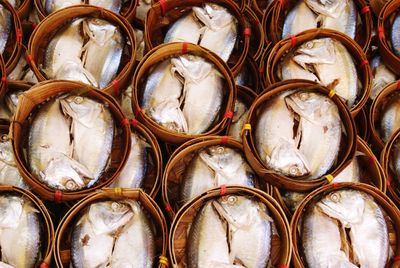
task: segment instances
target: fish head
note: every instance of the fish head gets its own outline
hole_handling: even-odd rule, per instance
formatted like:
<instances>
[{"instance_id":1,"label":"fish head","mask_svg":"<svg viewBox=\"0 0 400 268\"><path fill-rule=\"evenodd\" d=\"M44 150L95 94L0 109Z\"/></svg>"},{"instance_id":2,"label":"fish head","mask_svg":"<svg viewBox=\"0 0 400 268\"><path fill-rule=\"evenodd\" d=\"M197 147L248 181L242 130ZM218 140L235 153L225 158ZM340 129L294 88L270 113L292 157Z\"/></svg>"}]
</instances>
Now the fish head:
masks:
<instances>
[{"instance_id":1,"label":"fish head","mask_svg":"<svg viewBox=\"0 0 400 268\"><path fill-rule=\"evenodd\" d=\"M210 25L205 24L214 31L222 28L225 27L230 24L236 22L236 20L225 7L212 3L208 3L204 5L204 9L206 13L211 20L209 21Z\"/></svg>"},{"instance_id":2,"label":"fish head","mask_svg":"<svg viewBox=\"0 0 400 268\"><path fill-rule=\"evenodd\" d=\"M102 104L95 101L89 98L77 95L72 95L65 98L59 100L63 111L65 115L67 115L89 127L91 127L93 122L95 122L95 120L102 111L103 107L104 108Z\"/></svg>"},{"instance_id":3,"label":"fish head","mask_svg":"<svg viewBox=\"0 0 400 268\"><path fill-rule=\"evenodd\" d=\"M346 6L347 5L347 1L339 0L305 0L306 4L316 13L334 18L338 18L341 14L343 10Z\"/></svg>"},{"instance_id":4,"label":"fish head","mask_svg":"<svg viewBox=\"0 0 400 268\"><path fill-rule=\"evenodd\" d=\"M239 99L238 98L235 102L234 111L234 116L232 120L232 123L234 123L238 121L246 112L248 109L248 108L244 102L243 102Z\"/></svg>"},{"instance_id":5,"label":"fish head","mask_svg":"<svg viewBox=\"0 0 400 268\"><path fill-rule=\"evenodd\" d=\"M303 44L296 50L294 55L293 60L304 68L309 69L305 64L334 64L336 61L336 55L335 51L334 42L331 38L324 38L320 39L315 39L307 42Z\"/></svg>"},{"instance_id":6,"label":"fish head","mask_svg":"<svg viewBox=\"0 0 400 268\"><path fill-rule=\"evenodd\" d=\"M233 149L229 147L225 146L211 146L204 149L199 153L200 158L210 167L216 171L229 171L233 172L238 169L243 162L243 160L239 154Z\"/></svg>"},{"instance_id":7,"label":"fish head","mask_svg":"<svg viewBox=\"0 0 400 268\"><path fill-rule=\"evenodd\" d=\"M328 194L319 201L317 205L324 213L333 218L337 219L343 223L346 228L348 224L356 223L361 221L365 206L365 200L363 195L359 191L353 190L341 190L337 191L334 191Z\"/></svg>"},{"instance_id":8,"label":"fish head","mask_svg":"<svg viewBox=\"0 0 400 268\"><path fill-rule=\"evenodd\" d=\"M175 101L166 101L153 108L150 112L152 116L156 121L169 130L175 132L187 132L188 130L187 122L180 107L179 101L177 100Z\"/></svg>"},{"instance_id":9,"label":"fish head","mask_svg":"<svg viewBox=\"0 0 400 268\"><path fill-rule=\"evenodd\" d=\"M235 195L228 195L222 197L215 201L213 201L213 205L222 218L223 218L232 225L237 228L242 228L246 226L250 226L253 222L251 217L253 212L254 206L253 201L245 196Z\"/></svg>"},{"instance_id":10,"label":"fish head","mask_svg":"<svg viewBox=\"0 0 400 268\"><path fill-rule=\"evenodd\" d=\"M172 58L171 63L173 66L171 70L173 72L178 72L185 80L192 81L198 81L205 78L212 70L212 65L203 58L191 55L184 55L186 56L181 56L177 58Z\"/></svg>"},{"instance_id":11,"label":"fish head","mask_svg":"<svg viewBox=\"0 0 400 268\"><path fill-rule=\"evenodd\" d=\"M17 226L20 218L23 212L23 203L21 198L14 196L0 196L0 227L3 228L12 228Z\"/></svg>"}]
</instances>

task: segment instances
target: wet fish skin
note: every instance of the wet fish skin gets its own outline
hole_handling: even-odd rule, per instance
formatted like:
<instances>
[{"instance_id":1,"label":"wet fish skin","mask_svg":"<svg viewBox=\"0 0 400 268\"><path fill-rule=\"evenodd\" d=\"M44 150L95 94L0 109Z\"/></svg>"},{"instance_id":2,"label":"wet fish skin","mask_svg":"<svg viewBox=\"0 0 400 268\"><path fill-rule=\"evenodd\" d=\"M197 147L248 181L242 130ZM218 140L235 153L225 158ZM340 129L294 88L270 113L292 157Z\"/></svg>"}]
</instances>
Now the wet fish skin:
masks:
<instances>
[{"instance_id":1,"label":"wet fish skin","mask_svg":"<svg viewBox=\"0 0 400 268\"><path fill-rule=\"evenodd\" d=\"M378 55L374 57L373 57L370 64L371 69L373 74L372 91L370 97L373 101L381 91L389 84L395 81L396 81L396 75L388 68L386 66L379 55Z\"/></svg>"},{"instance_id":2,"label":"wet fish skin","mask_svg":"<svg viewBox=\"0 0 400 268\"><path fill-rule=\"evenodd\" d=\"M315 13L320 14L333 18L338 18L342 12L346 5L344 4L348 1L338 0L334 0L330 1L324 0L305 0L305 2Z\"/></svg>"},{"instance_id":3,"label":"wet fish skin","mask_svg":"<svg viewBox=\"0 0 400 268\"><path fill-rule=\"evenodd\" d=\"M83 1L81 0L43 0L46 12L49 14L54 12L60 9L68 7L74 5L83 4Z\"/></svg>"},{"instance_id":4,"label":"wet fish skin","mask_svg":"<svg viewBox=\"0 0 400 268\"><path fill-rule=\"evenodd\" d=\"M12 21L11 22L12 17L11 13L2 5L0 5L0 23L1 27L0 34L0 53L3 53L6 47L7 42L11 31Z\"/></svg>"},{"instance_id":5,"label":"wet fish skin","mask_svg":"<svg viewBox=\"0 0 400 268\"><path fill-rule=\"evenodd\" d=\"M166 101L161 103L150 111L151 115L155 121L170 131L174 132L183 133L188 133L188 127L186 119L184 116L182 111L179 106L180 104L178 100L173 100L171 101Z\"/></svg>"},{"instance_id":6,"label":"wet fish skin","mask_svg":"<svg viewBox=\"0 0 400 268\"><path fill-rule=\"evenodd\" d=\"M139 0L136 9L136 13L135 17L140 20L143 21L144 21L147 15L148 10L150 9L152 4L152 0Z\"/></svg>"},{"instance_id":7,"label":"wet fish skin","mask_svg":"<svg viewBox=\"0 0 400 268\"><path fill-rule=\"evenodd\" d=\"M282 32L282 40L290 35L296 35L301 32L310 29L317 28L317 17L315 13L310 9L304 1L299 1L294 8L290 10L285 19Z\"/></svg>"},{"instance_id":8,"label":"wet fish skin","mask_svg":"<svg viewBox=\"0 0 400 268\"><path fill-rule=\"evenodd\" d=\"M244 124L248 114L248 109L249 109L246 104L239 99L238 98L235 102L234 115L232 122L230 126L228 135L234 138L235 140L239 141L243 140L241 138L241 134L243 127Z\"/></svg>"},{"instance_id":9,"label":"wet fish skin","mask_svg":"<svg viewBox=\"0 0 400 268\"><path fill-rule=\"evenodd\" d=\"M136 57L136 61L140 61L143 57L145 53L145 47L144 36L144 32L141 30L134 28L133 31L134 29L135 38L137 46Z\"/></svg>"},{"instance_id":10,"label":"wet fish skin","mask_svg":"<svg viewBox=\"0 0 400 268\"><path fill-rule=\"evenodd\" d=\"M16 111L18 103L18 97L24 92L21 90L17 90L15 91L10 91L6 93L5 100L6 105L9 111L12 115L14 115Z\"/></svg>"},{"instance_id":11,"label":"wet fish skin","mask_svg":"<svg viewBox=\"0 0 400 268\"><path fill-rule=\"evenodd\" d=\"M186 42L196 44L198 44L200 38L202 25L201 25L194 16L193 13L188 13L187 15L183 16L176 21L168 30L166 34L164 39L164 43L181 42Z\"/></svg>"},{"instance_id":12,"label":"wet fish skin","mask_svg":"<svg viewBox=\"0 0 400 268\"><path fill-rule=\"evenodd\" d=\"M122 110L126 117L131 119L135 118L132 108L132 102L131 104L132 98L132 87L130 84L127 89L121 94L121 106Z\"/></svg>"},{"instance_id":13,"label":"wet fish skin","mask_svg":"<svg viewBox=\"0 0 400 268\"><path fill-rule=\"evenodd\" d=\"M299 79L304 79L316 82L320 82L320 80L316 75L309 71L305 69L297 63L295 62L293 58L288 58L283 61L283 62L280 68L281 68L279 73L277 74L280 75L280 80Z\"/></svg>"},{"instance_id":14,"label":"wet fish skin","mask_svg":"<svg viewBox=\"0 0 400 268\"><path fill-rule=\"evenodd\" d=\"M87 2L91 5L92 5L104 8L112 11L116 13L119 13L121 10L123 1L121 0L90 0Z\"/></svg>"},{"instance_id":15,"label":"wet fish skin","mask_svg":"<svg viewBox=\"0 0 400 268\"><path fill-rule=\"evenodd\" d=\"M360 182L360 168L358 163L357 156L356 158L352 160L350 164L341 172L334 178L332 182L334 183L345 182Z\"/></svg>"},{"instance_id":16,"label":"wet fish skin","mask_svg":"<svg viewBox=\"0 0 400 268\"><path fill-rule=\"evenodd\" d=\"M400 109L400 95L394 95L392 96L391 96L387 103L382 107L380 122L380 129L381 137L384 143L388 142L393 133L397 131L396 130L400 128L400 115L399 117Z\"/></svg>"},{"instance_id":17,"label":"wet fish skin","mask_svg":"<svg viewBox=\"0 0 400 268\"><path fill-rule=\"evenodd\" d=\"M391 42L393 47L393 51L399 58L400 56L400 38L399 34L400 30L400 14L397 14L396 17L393 22L391 32Z\"/></svg>"},{"instance_id":18,"label":"wet fish skin","mask_svg":"<svg viewBox=\"0 0 400 268\"><path fill-rule=\"evenodd\" d=\"M400 183L400 146L397 142L393 147L391 154L391 161L390 166L391 170L395 173L394 180L396 180L397 183Z\"/></svg>"},{"instance_id":19,"label":"wet fish skin","mask_svg":"<svg viewBox=\"0 0 400 268\"><path fill-rule=\"evenodd\" d=\"M0 262L0 268L14 268L14 267L3 262Z\"/></svg>"},{"instance_id":20,"label":"wet fish skin","mask_svg":"<svg viewBox=\"0 0 400 268\"><path fill-rule=\"evenodd\" d=\"M344 33L353 39L356 37L357 26L358 14L356 5L354 0L349 0L345 1L337 1L342 3L344 6L341 11L337 18L332 18L334 17L327 16L322 19L322 27L335 30Z\"/></svg>"},{"instance_id":21,"label":"wet fish skin","mask_svg":"<svg viewBox=\"0 0 400 268\"><path fill-rule=\"evenodd\" d=\"M81 62L72 61L66 60L68 61L65 61L63 66L58 69L54 76L57 79L64 80L68 80L81 82L85 84L91 85L95 87L99 87L96 80L91 73L84 68Z\"/></svg>"}]
</instances>

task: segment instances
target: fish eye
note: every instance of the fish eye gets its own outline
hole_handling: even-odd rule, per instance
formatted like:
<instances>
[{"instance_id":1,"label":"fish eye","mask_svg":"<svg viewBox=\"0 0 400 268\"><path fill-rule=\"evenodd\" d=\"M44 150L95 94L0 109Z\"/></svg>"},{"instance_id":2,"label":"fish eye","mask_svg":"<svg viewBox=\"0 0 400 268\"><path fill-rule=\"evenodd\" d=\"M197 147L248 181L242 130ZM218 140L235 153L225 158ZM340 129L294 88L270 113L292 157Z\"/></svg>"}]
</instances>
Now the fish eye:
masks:
<instances>
[{"instance_id":1,"label":"fish eye","mask_svg":"<svg viewBox=\"0 0 400 268\"><path fill-rule=\"evenodd\" d=\"M291 168L290 166L289 173L292 175L296 175L300 173L300 171L298 167L296 166L292 166Z\"/></svg>"},{"instance_id":2,"label":"fish eye","mask_svg":"<svg viewBox=\"0 0 400 268\"><path fill-rule=\"evenodd\" d=\"M122 208L122 204L121 204L117 202L113 202L111 205L112 210L117 211L121 209Z\"/></svg>"},{"instance_id":3,"label":"fish eye","mask_svg":"<svg viewBox=\"0 0 400 268\"><path fill-rule=\"evenodd\" d=\"M303 92L299 94L299 96L300 100L305 101L309 98L309 94L305 92Z\"/></svg>"},{"instance_id":4,"label":"fish eye","mask_svg":"<svg viewBox=\"0 0 400 268\"><path fill-rule=\"evenodd\" d=\"M3 134L2 136L1 134L1 141L7 141L8 139L8 135L7 134Z\"/></svg>"},{"instance_id":5,"label":"fish eye","mask_svg":"<svg viewBox=\"0 0 400 268\"><path fill-rule=\"evenodd\" d=\"M225 147L220 146L218 147L217 148L217 153L221 154L222 153L223 153L225 149L223 148Z\"/></svg>"},{"instance_id":6,"label":"fish eye","mask_svg":"<svg viewBox=\"0 0 400 268\"><path fill-rule=\"evenodd\" d=\"M313 43L311 42L307 42L305 45L305 47L310 49L313 48Z\"/></svg>"},{"instance_id":7,"label":"fish eye","mask_svg":"<svg viewBox=\"0 0 400 268\"><path fill-rule=\"evenodd\" d=\"M234 205L237 201L237 197L233 196L229 196L227 199L228 204L230 205Z\"/></svg>"},{"instance_id":8,"label":"fish eye","mask_svg":"<svg viewBox=\"0 0 400 268\"><path fill-rule=\"evenodd\" d=\"M81 104L83 101L83 97L79 96L77 96L74 98L74 102L77 104Z\"/></svg>"},{"instance_id":9,"label":"fish eye","mask_svg":"<svg viewBox=\"0 0 400 268\"><path fill-rule=\"evenodd\" d=\"M336 203L340 201L340 195L337 193L333 193L330 195L330 199L334 202Z\"/></svg>"},{"instance_id":10,"label":"fish eye","mask_svg":"<svg viewBox=\"0 0 400 268\"><path fill-rule=\"evenodd\" d=\"M75 190L79 187L78 186L72 179L68 179L65 184L66 189L71 190Z\"/></svg>"}]
</instances>

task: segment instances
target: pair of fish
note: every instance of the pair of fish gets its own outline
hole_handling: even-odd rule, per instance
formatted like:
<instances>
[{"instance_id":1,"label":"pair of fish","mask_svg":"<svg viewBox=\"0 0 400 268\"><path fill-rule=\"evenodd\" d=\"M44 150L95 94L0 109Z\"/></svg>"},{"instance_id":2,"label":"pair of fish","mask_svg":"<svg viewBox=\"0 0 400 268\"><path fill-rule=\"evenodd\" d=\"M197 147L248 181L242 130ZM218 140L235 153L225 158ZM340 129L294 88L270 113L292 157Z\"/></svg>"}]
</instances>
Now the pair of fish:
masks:
<instances>
[{"instance_id":1,"label":"pair of fish","mask_svg":"<svg viewBox=\"0 0 400 268\"><path fill-rule=\"evenodd\" d=\"M272 230L273 221L269 215L265 205L249 197L236 195L229 195L213 200L207 202L201 209L196 216L189 231L189 236L187 244L188 250L188 267L224 267L228 268L251 267L257 268L266 267L269 260L271 250Z\"/></svg>"},{"instance_id":2,"label":"pair of fish","mask_svg":"<svg viewBox=\"0 0 400 268\"><path fill-rule=\"evenodd\" d=\"M86 97L70 95L53 100L43 105L34 118L29 133L29 163L32 173L50 187L62 190L73 191L92 186L98 180L109 163L114 133L114 124L112 116L110 112L105 105Z\"/></svg>"},{"instance_id":3,"label":"pair of fish","mask_svg":"<svg viewBox=\"0 0 400 268\"><path fill-rule=\"evenodd\" d=\"M85 2L84 0L43 0L42 4L45 8L46 12L49 14L61 9L75 5L84 4ZM87 3L90 5L101 7L112 11L116 13L120 13L122 6L125 1L123 0L88 0Z\"/></svg>"},{"instance_id":4,"label":"pair of fish","mask_svg":"<svg viewBox=\"0 0 400 268\"><path fill-rule=\"evenodd\" d=\"M354 39L356 34L358 18L357 6L353 0L335 0L331 1L317 0L301 0L290 10L285 19L282 34L282 38L285 38L291 35L295 35L306 30L317 28L326 28L335 30L343 33Z\"/></svg>"},{"instance_id":5,"label":"pair of fish","mask_svg":"<svg viewBox=\"0 0 400 268\"><path fill-rule=\"evenodd\" d=\"M0 267L30 268L37 267L40 258L43 232L39 212L31 201L26 198L13 195L2 195L0 198L0 237L1 259Z\"/></svg>"},{"instance_id":6,"label":"pair of fish","mask_svg":"<svg viewBox=\"0 0 400 268\"><path fill-rule=\"evenodd\" d=\"M124 39L119 29L115 26L104 20L96 18L80 18L65 26L60 30L50 42L46 50L43 72L51 79L59 79L79 81L88 84L92 85L101 89L107 86L116 75L121 61L124 43Z\"/></svg>"},{"instance_id":7,"label":"pair of fish","mask_svg":"<svg viewBox=\"0 0 400 268\"><path fill-rule=\"evenodd\" d=\"M143 210L139 202L127 199L120 201L104 201L93 203L83 212L74 227L72 235L71 252L72 265L76 268L87 268L106 267L110 268L129 267L153 267L153 262L155 255L155 237L152 224Z\"/></svg>"},{"instance_id":8,"label":"pair of fish","mask_svg":"<svg viewBox=\"0 0 400 268\"><path fill-rule=\"evenodd\" d=\"M192 7L193 12L183 16L174 23L169 29L164 39L164 43L179 42L187 42L197 44L214 52L226 62L229 59L237 40L237 19L225 8L213 3L208 3L201 7Z\"/></svg>"},{"instance_id":9,"label":"pair of fish","mask_svg":"<svg viewBox=\"0 0 400 268\"><path fill-rule=\"evenodd\" d=\"M211 146L200 151L194 156L185 170L181 188L181 192L180 196L183 204L204 192L213 188L223 185L240 185L250 187L254 187L255 181L255 174L247 163L242 154L232 148L224 146Z\"/></svg>"},{"instance_id":10,"label":"pair of fish","mask_svg":"<svg viewBox=\"0 0 400 268\"><path fill-rule=\"evenodd\" d=\"M215 68L213 64L200 57L191 55L185 55L179 57L164 61L157 65L151 72L147 79L143 95L142 104L143 110L147 113L159 124L171 131L192 134L198 134L206 132L218 117L222 105L223 97L223 82L219 73Z\"/></svg>"},{"instance_id":11,"label":"pair of fish","mask_svg":"<svg viewBox=\"0 0 400 268\"><path fill-rule=\"evenodd\" d=\"M325 86L335 85L334 88L337 94L345 100L349 108L352 108L356 103L359 93L358 76L355 64L353 58L342 43L332 38L321 38L306 42L296 49L293 55L286 57L282 63L280 75L282 80L295 79L303 79L315 81Z\"/></svg>"},{"instance_id":12,"label":"pair of fish","mask_svg":"<svg viewBox=\"0 0 400 268\"><path fill-rule=\"evenodd\" d=\"M389 252L389 241L388 230L383 211L378 205L372 197L365 193L355 190L346 189L332 192L328 194L306 211L303 222L301 227L302 233L301 237L303 250L307 264L311 267L384 267L387 263Z\"/></svg>"},{"instance_id":13,"label":"pair of fish","mask_svg":"<svg viewBox=\"0 0 400 268\"><path fill-rule=\"evenodd\" d=\"M297 90L279 94L268 101L260 115L256 128L255 141L257 150L262 161L270 168L286 176L295 177L307 176L307 179L314 179L322 176L331 169L336 161L340 147L342 132L342 124L338 109L335 103L328 97L312 91Z\"/></svg>"}]
</instances>

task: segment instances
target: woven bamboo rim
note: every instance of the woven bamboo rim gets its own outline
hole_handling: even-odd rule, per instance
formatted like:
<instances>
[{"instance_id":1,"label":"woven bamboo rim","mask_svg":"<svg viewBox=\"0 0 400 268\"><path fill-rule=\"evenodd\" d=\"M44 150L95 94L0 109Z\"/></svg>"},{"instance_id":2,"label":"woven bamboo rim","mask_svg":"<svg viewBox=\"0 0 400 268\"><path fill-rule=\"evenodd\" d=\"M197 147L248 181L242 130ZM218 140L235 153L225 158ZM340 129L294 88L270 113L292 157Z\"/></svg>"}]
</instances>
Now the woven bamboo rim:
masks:
<instances>
[{"instance_id":1,"label":"woven bamboo rim","mask_svg":"<svg viewBox=\"0 0 400 268\"><path fill-rule=\"evenodd\" d=\"M236 86L232 74L226 64L215 54L197 45L185 43L173 43L169 44L165 44L151 50L142 60L137 67L133 80L132 107L135 114L135 117L154 133L157 138L172 144L180 144L190 139L220 133L228 125L231 119L225 115L232 114L234 107L234 102L236 98ZM219 121L206 132L198 135L193 135L177 133L172 132L158 124L141 110L140 106L144 84L147 78L148 72L152 66L172 57L187 54L199 56L214 64L215 67L220 73L224 79L225 84L224 88L225 94L224 100L221 111L221 115Z\"/></svg>"},{"instance_id":2,"label":"woven bamboo rim","mask_svg":"<svg viewBox=\"0 0 400 268\"><path fill-rule=\"evenodd\" d=\"M41 238L43 243L41 252L42 254L39 263L41 263L40 267L47 267L51 264L52 258L52 248L54 240L54 227L50 216L45 206L41 200L29 191L14 186L2 185L0 187L0 192L3 194L15 194L22 197L26 198L32 202L37 210L38 210L41 217L41 223L43 227L43 235Z\"/></svg>"},{"instance_id":3,"label":"woven bamboo rim","mask_svg":"<svg viewBox=\"0 0 400 268\"><path fill-rule=\"evenodd\" d=\"M290 224L291 228L293 244L293 267L307 267L301 251L301 245L300 232L298 229L300 225L300 221L308 205L314 200L318 200L321 196L333 191L344 189L350 189L357 190L372 196L377 204L388 214L385 217L389 230L389 239L390 245L394 251L395 256L400 256L400 240L398 239L400 235L400 213L398 209L388 197L374 187L363 183L337 183L339 184L328 185L314 191L307 196L303 201L294 214ZM399 263L399 259L390 265L390 267L398 267ZM391 260L388 264L390 264Z\"/></svg>"},{"instance_id":4,"label":"woven bamboo rim","mask_svg":"<svg viewBox=\"0 0 400 268\"><path fill-rule=\"evenodd\" d=\"M289 267L291 256L292 247L290 231L287 220L284 213L277 202L269 195L259 190L245 187L227 186L223 193L227 195L233 194L238 195L243 195L255 198L260 202L266 205L270 215L273 219L276 226L278 235L272 237L271 258L273 267ZM221 197L221 188L215 188L200 196L199 196L181 208L177 214L171 226L170 233L169 252L173 267L186 267L186 248L188 231L198 211L203 207L204 203L209 200Z\"/></svg>"},{"instance_id":5,"label":"woven bamboo rim","mask_svg":"<svg viewBox=\"0 0 400 268\"><path fill-rule=\"evenodd\" d=\"M14 68L18 62L22 52L21 51L22 48L23 34L21 23L18 15L15 10L7 0L0 0L0 4L7 10L11 13L11 24L12 24L9 37L4 51L2 54L3 60L4 58L5 67L7 74L11 72Z\"/></svg>"},{"instance_id":6,"label":"woven bamboo rim","mask_svg":"<svg viewBox=\"0 0 400 268\"><path fill-rule=\"evenodd\" d=\"M386 104L390 99L394 95L399 94L400 81L396 81L386 86L378 95L374 100L370 108L369 117L369 126L371 134L371 140L373 144L378 150L382 150L386 143L382 140L379 129L379 125L381 118L381 114Z\"/></svg>"},{"instance_id":7,"label":"woven bamboo rim","mask_svg":"<svg viewBox=\"0 0 400 268\"><path fill-rule=\"evenodd\" d=\"M263 18L265 13L269 13L269 11L273 6L273 1L271 0L264 1L262 0L249 0L251 9L254 11L261 21Z\"/></svg>"},{"instance_id":8,"label":"woven bamboo rim","mask_svg":"<svg viewBox=\"0 0 400 268\"><path fill-rule=\"evenodd\" d=\"M29 91L22 93L19 99L19 104L10 129L14 154L17 166L22 176L34 191L42 198L48 200L53 200L58 202L76 200L85 196L89 193L95 190L110 185L119 174L127 159L130 148L130 133L129 124L124 123L128 120L124 118L123 114L115 100L106 94L91 87L77 82L65 81L48 81L40 83L36 86L32 87ZM50 99L66 93L69 93L89 97L104 103L108 103L108 108L113 116L117 130L114 136L113 144L112 148L110 166L93 187L72 192L66 192L52 189L47 186L32 174L30 173L28 164L23 153L27 140L27 135L29 134L31 114L36 111L40 105Z\"/></svg>"},{"instance_id":9,"label":"woven bamboo rim","mask_svg":"<svg viewBox=\"0 0 400 268\"><path fill-rule=\"evenodd\" d=\"M400 1L388 1L382 9L379 15L378 22L378 39L379 51L381 56L385 62L388 68L390 68L396 75L400 76L400 57L395 55L392 49L390 42L390 19L398 10L400 6Z\"/></svg>"},{"instance_id":10,"label":"woven bamboo rim","mask_svg":"<svg viewBox=\"0 0 400 268\"><path fill-rule=\"evenodd\" d=\"M331 181L331 176L335 177L338 174L347 166L355 154L356 148L356 131L354 122L349 111L346 106L337 95L332 96L332 101L337 105L344 129L347 136L342 138L341 149L337 158L338 162L326 175L320 178L311 180L300 177L295 179L281 175L268 168L263 162L257 152L255 145L253 133L253 129L257 124L258 112L268 100L285 91L302 89L308 91L321 93L325 95L330 95L330 90L313 82L305 80L289 80L272 85L266 89L254 102L250 108L246 123L251 126L243 131L243 142L245 154L247 159L260 178L277 187L300 192L310 191L328 183Z\"/></svg>"},{"instance_id":11,"label":"woven bamboo rim","mask_svg":"<svg viewBox=\"0 0 400 268\"><path fill-rule=\"evenodd\" d=\"M238 40L227 63L233 74L237 75L241 68L248 53L250 42L251 31L247 28L245 18L239 8L234 1L228 0L207 0L206 2L202 0L162 0L164 1L155 3L149 11L148 10L145 26L145 40L146 48L149 50L163 43L165 34L171 24L184 15L191 11L193 6L201 6L205 3L214 3L227 8L232 15L238 20Z\"/></svg>"},{"instance_id":12,"label":"woven bamboo rim","mask_svg":"<svg viewBox=\"0 0 400 268\"><path fill-rule=\"evenodd\" d=\"M266 74L265 76L266 68L266 64L272 48L273 46L274 45L270 42L265 46L264 51L258 63L259 66L258 71L260 82L260 90L256 93L260 93L263 92L265 88L269 85L267 81L266 80Z\"/></svg>"},{"instance_id":13,"label":"woven bamboo rim","mask_svg":"<svg viewBox=\"0 0 400 268\"><path fill-rule=\"evenodd\" d=\"M241 143L227 136L210 136L202 138L194 139L187 142L174 151L166 164L162 182L162 197L166 212L171 220L173 220L178 210L184 205L180 200L180 189L184 173L191 160L196 154L200 150L204 148L221 145L235 149L242 153L244 158L243 147ZM269 185L258 185L257 178L255 178L255 182L256 186L266 191L270 189Z\"/></svg>"},{"instance_id":14,"label":"woven bamboo rim","mask_svg":"<svg viewBox=\"0 0 400 268\"><path fill-rule=\"evenodd\" d=\"M372 73L366 55L358 44L354 42L354 40L347 36L339 32L327 29L318 29L316 30L311 30L305 31L291 38L287 38L277 43L272 49L268 58L266 74L266 80L268 84L272 84L278 82L279 80L277 72L282 59L288 53L304 43L311 40L321 38L332 38L342 43L348 51L351 54L358 69L358 75L362 85L361 90L363 90L361 95L358 99L357 104L351 108L351 112L354 117L366 103L369 97L371 91Z\"/></svg>"},{"instance_id":15,"label":"woven bamboo rim","mask_svg":"<svg viewBox=\"0 0 400 268\"><path fill-rule=\"evenodd\" d=\"M1 78L0 85L0 98L3 98L7 90L7 78L6 67L2 56L0 53L0 74Z\"/></svg>"},{"instance_id":16,"label":"woven bamboo rim","mask_svg":"<svg viewBox=\"0 0 400 268\"><path fill-rule=\"evenodd\" d=\"M361 182L375 187L384 193L386 193L387 187L387 183L385 174L383 169L381 165L378 161L366 142L361 138L357 136L357 151L364 154L356 157L359 164L362 168L360 170L363 174L361 178ZM274 197L279 203L289 219L293 216L293 214L284 201L282 197L281 193L278 188L274 187L273 194Z\"/></svg>"},{"instance_id":17,"label":"woven bamboo rim","mask_svg":"<svg viewBox=\"0 0 400 268\"><path fill-rule=\"evenodd\" d=\"M376 16L379 16L380 12L386 3L390 1L388 0L369 0L369 3L372 9L372 10Z\"/></svg>"},{"instance_id":18,"label":"woven bamboo rim","mask_svg":"<svg viewBox=\"0 0 400 268\"><path fill-rule=\"evenodd\" d=\"M135 0L132 0L128 1L122 1L123 3L121 11L119 15L129 20L132 19L132 13L133 15L136 13L132 12L136 9L137 1ZM47 13L44 6L43 5L43 0L33 0L34 6L35 7L38 14L39 19L42 20L46 18L48 16L54 13L54 12L50 14ZM81 5L91 6L88 4L88 0L84 0L84 3ZM92 6L90 7L94 7L96 6Z\"/></svg>"},{"instance_id":19,"label":"woven bamboo rim","mask_svg":"<svg viewBox=\"0 0 400 268\"><path fill-rule=\"evenodd\" d=\"M250 77L248 84L244 85L244 86L249 88L253 91L258 92L262 91L262 86L261 77L259 74L259 68L257 64L254 59L251 56L247 56L244 64L241 71L246 70ZM241 85L235 85L238 87Z\"/></svg>"},{"instance_id":20,"label":"woven bamboo rim","mask_svg":"<svg viewBox=\"0 0 400 268\"><path fill-rule=\"evenodd\" d=\"M166 222L162 212L154 200L143 191L139 189L125 189L117 188L115 189L105 189L99 190L88 195L73 206L62 219L57 229L55 243L53 250L56 264L58 268L65 267L70 267L70 253L71 244L72 226L82 210L87 207L92 203L101 201L130 199L139 201L153 221L156 228L155 242L157 250L157 255L161 261L156 266L160 268L167 267L168 260L166 259L167 249L168 232Z\"/></svg>"},{"instance_id":21,"label":"woven bamboo rim","mask_svg":"<svg viewBox=\"0 0 400 268\"><path fill-rule=\"evenodd\" d=\"M272 21L274 12L274 0L267 0L270 2L263 13L262 14L262 24L263 30L265 33L267 41L268 41L274 44L272 37L273 33L269 32L265 26L266 25L268 25L273 22ZM254 0L252 1L262 2L264 2L261 0Z\"/></svg>"},{"instance_id":22,"label":"woven bamboo rim","mask_svg":"<svg viewBox=\"0 0 400 268\"><path fill-rule=\"evenodd\" d=\"M357 135L364 140L369 140L370 132L369 134L369 129L368 124L369 126L368 117L368 113L366 107L368 106L364 106L356 116L354 119L355 121L357 131Z\"/></svg>"},{"instance_id":23,"label":"woven bamboo rim","mask_svg":"<svg viewBox=\"0 0 400 268\"><path fill-rule=\"evenodd\" d=\"M98 18L109 21L112 24L118 27L126 39L124 42L125 46L117 74L113 81L107 86L101 90L114 96L118 96L122 88L126 87L130 82L130 76L136 60L136 43L132 27L126 19L110 11L97 7L86 5L78 5L56 11L44 19L35 29L29 41L28 48L28 62L40 82L48 79L40 69L40 66L44 63L45 53L49 43L60 29L77 17Z\"/></svg>"},{"instance_id":24,"label":"woven bamboo rim","mask_svg":"<svg viewBox=\"0 0 400 268\"><path fill-rule=\"evenodd\" d=\"M266 43L265 33L264 33L261 22L258 18L254 11L248 7L246 7L243 12L244 15L246 19L247 25L246 27L250 28L252 34L250 38L249 55L253 57L255 61L259 60L264 50L264 46Z\"/></svg>"},{"instance_id":25,"label":"woven bamboo rim","mask_svg":"<svg viewBox=\"0 0 400 268\"><path fill-rule=\"evenodd\" d=\"M31 8L32 0L23 0L19 6L19 7L15 9L18 16L21 21L28 16Z\"/></svg>"},{"instance_id":26,"label":"woven bamboo rim","mask_svg":"<svg viewBox=\"0 0 400 268\"><path fill-rule=\"evenodd\" d=\"M392 171L390 167L391 166L392 152L392 148L394 147L398 140L400 136L400 129L399 129L392 135L390 139L386 144L381 153L380 162L382 166L387 179L387 187L389 195L390 195L396 204L400 206L400 188L399 183L396 182L395 177L396 176Z\"/></svg>"}]
</instances>

